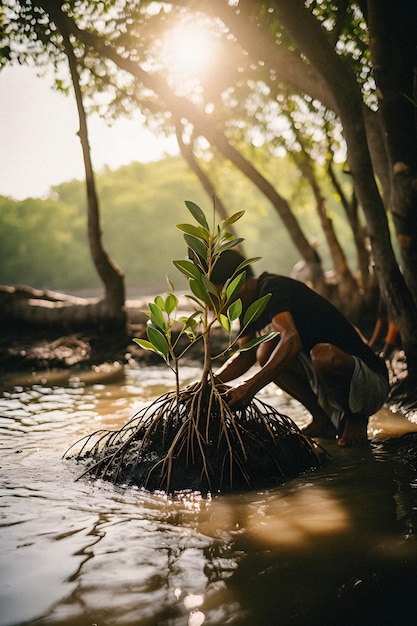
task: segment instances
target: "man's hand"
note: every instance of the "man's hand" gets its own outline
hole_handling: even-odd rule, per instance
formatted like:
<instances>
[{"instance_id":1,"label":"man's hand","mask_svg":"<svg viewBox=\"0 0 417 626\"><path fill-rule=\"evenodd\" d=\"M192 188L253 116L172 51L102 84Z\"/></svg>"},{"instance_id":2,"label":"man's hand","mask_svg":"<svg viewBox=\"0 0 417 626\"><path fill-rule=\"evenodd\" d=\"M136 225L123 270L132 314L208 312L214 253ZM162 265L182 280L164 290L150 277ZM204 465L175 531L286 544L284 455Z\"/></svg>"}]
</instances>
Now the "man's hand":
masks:
<instances>
[{"instance_id":1,"label":"man's hand","mask_svg":"<svg viewBox=\"0 0 417 626\"><path fill-rule=\"evenodd\" d=\"M229 406L232 410L237 410L245 408L252 400L254 395L251 391L247 383L243 383L235 387L229 389L224 395L225 399L226 399Z\"/></svg>"}]
</instances>

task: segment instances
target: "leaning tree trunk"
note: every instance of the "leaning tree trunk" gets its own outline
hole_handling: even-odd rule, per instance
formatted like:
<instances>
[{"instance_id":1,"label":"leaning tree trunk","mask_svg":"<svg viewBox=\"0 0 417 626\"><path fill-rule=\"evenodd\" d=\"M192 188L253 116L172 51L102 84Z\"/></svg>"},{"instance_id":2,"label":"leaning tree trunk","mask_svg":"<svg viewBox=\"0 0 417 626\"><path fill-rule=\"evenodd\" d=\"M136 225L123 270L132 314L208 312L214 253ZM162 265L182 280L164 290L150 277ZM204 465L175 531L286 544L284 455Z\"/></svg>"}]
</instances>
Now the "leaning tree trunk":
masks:
<instances>
[{"instance_id":1,"label":"leaning tree trunk","mask_svg":"<svg viewBox=\"0 0 417 626\"><path fill-rule=\"evenodd\" d=\"M308 181L312 189L316 202L316 208L325 237L329 248L337 278L337 282L338 304L348 317L355 317L358 311L361 299L359 296L358 285L353 276L348 264L346 257L335 232L332 219L329 217L325 202L318 183L313 166L308 156L306 155L296 160L302 174Z\"/></svg>"},{"instance_id":2,"label":"leaning tree trunk","mask_svg":"<svg viewBox=\"0 0 417 626\"><path fill-rule=\"evenodd\" d=\"M417 307L400 271L395 257L390 238L388 222L383 203L377 187L367 143L367 139L363 114L363 104L358 85L355 78L331 46L318 22L301 0L273 0L281 22L293 41L322 75L334 96L338 114L341 120L348 149L348 160L358 198L365 215L380 285L400 330L403 345L407 354L408 374L413 384L417 383L417 338L415 332L417 325Z\"/></svg>"},{"instance_id":3,"label":"leaning tree trunk","mask_svg":"<svg viewBox=\"0 0 417 626\"><path fill-rule=\"evenodd\" d=\"M76 58L69 38L65 31L66 26L62 25L62 32L65 49L69 64L76 100L80 126L79 135L82 147L86 179L88 215L88 237L92 259L105 288L105 296L98 309L98 316L101 322L115 324L121 327L125 325L126 321L125 294L124 274L110 258L104 248L102 242L102 236L100 224L99 204L96 190L94 174L90 152L86 115L83 103Z\"/></svg>"},{"instance_id":4,"label":"leaning tree trunk","mask_svg":"<svg viewBox=\"0 0 417 626\"><path fill-rule=\"evenodd\" d=\"M402 260L404 276L417 306L417 136L415 90L415 72L417 68L415 53L417 42L417 29L415 25L415 2L403 2L398 5L384 0L368 0L368 16L370 36L370 47L373 59L374 74L379 96L379 109L382 120L392 180L391 210Z\"/></svg>"}]
</instances>

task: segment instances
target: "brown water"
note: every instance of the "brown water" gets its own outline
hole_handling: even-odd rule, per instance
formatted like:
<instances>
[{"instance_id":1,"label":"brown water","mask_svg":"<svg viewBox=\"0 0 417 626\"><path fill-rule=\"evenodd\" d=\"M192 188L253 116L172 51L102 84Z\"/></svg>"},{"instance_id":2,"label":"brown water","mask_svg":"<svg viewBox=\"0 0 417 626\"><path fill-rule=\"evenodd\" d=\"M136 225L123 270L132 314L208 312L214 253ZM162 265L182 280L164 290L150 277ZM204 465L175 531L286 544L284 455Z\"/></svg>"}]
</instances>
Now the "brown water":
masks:
<instances>
[{"instance_id":1,"label":"brown water","mask_svg":"<svg viewBox=\"0 0 417 626\"><path fill-rule=\"evenodd\" d=\"M146 402L172 387L172 377L162 366L137 370L118 371L116 378L101 371L85 380L23 380L3 392L0 401L0 517L0 626L24 625L109 626L291 625L344 624L354 626L377 624L417 624L417 547L416 543L417 477L401 461L383 450L383 439L417 429L417 415L411 414L406 418L383 410L371 419L369 431L373 443L368 448L339 450L333 442L324 444L334 459L324 468L272 490L201 500L197 494L174 502L163 496L101 482L75 481L81 470L74 462L62 460L62 454L76 439L97 429L121 426ZM303 426L310 418L303 408L271 386L262 397ZM191 366L183 371L183 383L198 378L199 371Z\"/></svg>"}]
</instances>

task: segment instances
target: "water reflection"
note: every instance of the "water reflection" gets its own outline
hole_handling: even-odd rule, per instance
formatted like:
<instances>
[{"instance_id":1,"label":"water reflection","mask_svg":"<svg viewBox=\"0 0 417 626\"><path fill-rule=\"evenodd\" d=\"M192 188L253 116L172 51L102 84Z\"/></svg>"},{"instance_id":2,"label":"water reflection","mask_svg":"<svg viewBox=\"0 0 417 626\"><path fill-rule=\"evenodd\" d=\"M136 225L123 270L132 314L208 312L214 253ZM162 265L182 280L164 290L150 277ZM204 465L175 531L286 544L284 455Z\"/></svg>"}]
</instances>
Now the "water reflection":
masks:
<instances>
[{"instance_id":1,"label":"water reflection","mask_svg":"<svg viewBox=\"0 0 417 626\"><path fill-rule=\"evenodd\" d=\"M328 467L271 490L201 500L198 494L187 493L175 501L162 494L151 495L137 489L116 487L104 482L76 481L80 468L60 456L72 442L96 429L119 427L148 400L172 388L173 380L163 367L118 372L118 378L96 376L52 385L46 380L5 389L0 400L0 525L0 626L46 624L67 626L114 625L168 626L288 624L410 624L417 613L413 605L417 584L417 557L415 542L417 478L413 472L381 444L386 437L417 429L415 422L383 410L371 420L369 430L374 439L370 448L339 450L334 443L324 444L334 458ZM272 386L265 390L265 399L303 425L310 417L299 405ZM198 378L199 369L191 367L183 373L185 383Z\"/></svg>"}]
</instances>

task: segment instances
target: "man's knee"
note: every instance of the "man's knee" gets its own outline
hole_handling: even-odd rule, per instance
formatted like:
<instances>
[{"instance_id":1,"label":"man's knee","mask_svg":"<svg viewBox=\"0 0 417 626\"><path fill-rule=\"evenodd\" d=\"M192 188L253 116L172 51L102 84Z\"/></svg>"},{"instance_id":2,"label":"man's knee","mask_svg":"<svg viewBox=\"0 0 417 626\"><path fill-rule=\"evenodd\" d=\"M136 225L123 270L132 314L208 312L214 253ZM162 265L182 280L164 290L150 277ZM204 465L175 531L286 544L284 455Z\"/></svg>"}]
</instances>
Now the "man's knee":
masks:
<instances>
[{"instance_id":1,"label":"man's knee","mask_svg":"<svg viewBox=\"0 0 417 626\"><path fill-rule=\"evenodd\" d=\"M343 361L341 351L333 345L328 343L318 343L310 350L310 357L314 368L317 373L322 375L337 370L342 365Z\"/></svg>"}]
</instances>

